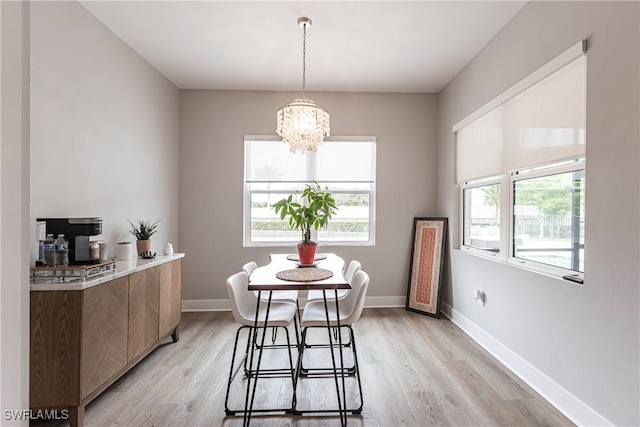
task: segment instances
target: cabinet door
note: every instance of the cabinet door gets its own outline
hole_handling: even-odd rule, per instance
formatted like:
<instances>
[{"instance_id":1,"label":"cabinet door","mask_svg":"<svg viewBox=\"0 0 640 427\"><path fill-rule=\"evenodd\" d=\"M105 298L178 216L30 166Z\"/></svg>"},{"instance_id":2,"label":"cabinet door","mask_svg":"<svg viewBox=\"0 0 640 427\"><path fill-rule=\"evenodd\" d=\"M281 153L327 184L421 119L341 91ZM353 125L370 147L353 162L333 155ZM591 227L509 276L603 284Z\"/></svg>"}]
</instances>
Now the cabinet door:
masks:
<instances>
[{"instance_id":1,"label":"cabinet door","mask_svg":"<svg viewBox=\"0 0 640 427\"><path fill-rule=\"evenodd\" d=\"M81 398L83 399L123 368L127 362L128 297L128 277L124 277L87 289L83 291L81 379Z\"/></svg>"},{"instance_id":2,"label":"cabinet door","mask_svg":"<svg viewBox=\"0 0 640 427\"><path fill-rule=\"evenodd\" d=\"M80 291L31 291L30 296L30 368L29 372L30 392L29 405L33 407L74 406L80 403L80 368L81 314L82 296Z\"/></svg>"},{"instance_id":3,"label":"cabinet door","mask_svg":"<svg viewBox=\"0 0 640 427\"><path fill-rule=\"evenodd\" d=\"M159 268L155 267L135 273L129 276L129 310L128 325L129 329L128 334L128 362L132 361L146 350L157 341L159 337L158 332L159 280Z\"/></svg>"},{"instance_id":4,"label":"cabinet door","mask_svg":"<svg viewBox=\"0 0 640 427\"><path fill-rule=\"evenodd\" d=\"M181 318L181 259L160 265L160 290L159 313L159 336L162 337L173 331L180 322Z\"/></svg>"}]
</instances>

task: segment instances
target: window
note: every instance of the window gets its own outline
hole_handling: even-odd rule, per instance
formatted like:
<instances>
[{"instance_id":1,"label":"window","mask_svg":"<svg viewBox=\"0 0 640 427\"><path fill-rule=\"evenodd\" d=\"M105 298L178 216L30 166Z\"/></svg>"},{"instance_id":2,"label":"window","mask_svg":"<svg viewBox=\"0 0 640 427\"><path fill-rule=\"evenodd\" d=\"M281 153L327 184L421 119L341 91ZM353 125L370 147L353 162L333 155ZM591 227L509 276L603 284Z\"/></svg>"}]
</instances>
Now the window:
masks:
<instances>
[{"instance_id":1,"label":"window","mask_svg":"<svg viewBox=\"0 0 640 427\"><path fill-rule=\"evenodd\" d=\"M482 254L489 256L495 256L502 253L503 241L501 222L501 185L500 177L478 182L465 183L462 190L463 198L463 245L478 251Z\"/></svg>"},{"instance_id":2,"label":"window","mask_svg":"<svg viewBox=\"0 0 640 427\"><path fill-rule=\"evenodd\" d=\"M584 273L585 197L586 193L585 172L585 159L580 159L519 171L484 180L461 183L462 205L462 249L475 254L510 262L528 268L561 277L570 271L576 273ZM501 218L511 218L506 224ZM510 191L500 191L507 187Z\"/></svg>"},{"instance_id":3,"label":"window","mask_svg":"<svg viewBox=\"0 0 640 427\"><path fill-rule=\"evenodd\" d=\"M585 177L584 162L576 162L567 166L521 173L513 176L513 258L522 263L532 262L542 265L555 267L584 273L584 229Z\"/></svg>"},{"instance_id":4,"label":"window","mask_svg":"<svg viewBox=\"0 0 640 427\"><path fill-rule=\"evenodd\" d=\"M456 143L456 170L461 192L461 249L474 254L492 258L557 277L567 277L580 283L584 271L585 223L586 83L586 65L585 44L580 42L557 57L453 127Z\"/></svg>"},{"instance_id":5,"label":"window","mask_svg":"<svg viewBox=\"0 0 640 427\"><path fill-rule=\"evenodd\" d=\"M307 184L316 181L322 186L327 186L334 196L338 205L338 212L329 223L327 229L321 229L312 236L315 241L336 245L373 245L375 234L375 178L376 142L374 137L344 138L329 137L316 153L298 154L290 153L287 146L279 139L264 137L245 136L244 222L244 246L288 246L302 240L299 230L291 230L287 222L280 219L271 206L280 199L296 192L301 192Z\"/></svg>"}]
</instances>

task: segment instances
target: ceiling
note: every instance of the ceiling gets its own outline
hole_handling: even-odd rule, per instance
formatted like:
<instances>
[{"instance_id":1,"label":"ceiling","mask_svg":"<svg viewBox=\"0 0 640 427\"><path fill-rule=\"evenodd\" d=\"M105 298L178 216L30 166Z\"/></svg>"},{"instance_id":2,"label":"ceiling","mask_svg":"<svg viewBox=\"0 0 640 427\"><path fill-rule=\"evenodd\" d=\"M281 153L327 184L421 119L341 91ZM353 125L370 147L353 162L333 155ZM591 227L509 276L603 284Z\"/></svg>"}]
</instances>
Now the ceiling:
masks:
<instances>
[{"instance_id":1,"label":"ceiling","mask_svg":"<svg viewBox=\"0 0 640 427\"><path fill-rule=\"evenodd\" d=\"M523 1L222 1L96 1L81 1L84 7L168 79L182 89L255 90L300 91L302 86L302 29L296 24L300 16L310 17L314 23L307 31L307 91L387 92L439 92L527 2Z\"/></svg>"}]
</instances>

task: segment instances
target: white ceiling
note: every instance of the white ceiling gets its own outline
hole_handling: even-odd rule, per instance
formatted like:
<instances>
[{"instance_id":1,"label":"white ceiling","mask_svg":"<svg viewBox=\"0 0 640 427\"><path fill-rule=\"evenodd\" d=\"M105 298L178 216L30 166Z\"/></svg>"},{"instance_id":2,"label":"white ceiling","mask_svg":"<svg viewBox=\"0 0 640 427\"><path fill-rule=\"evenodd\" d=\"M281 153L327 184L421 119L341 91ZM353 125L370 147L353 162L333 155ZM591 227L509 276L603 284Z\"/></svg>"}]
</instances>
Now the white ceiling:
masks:
<instances>
[{"instance_id":1,"label":"white ceiling","mask_svg":"<svg viewBox=\"0 0 640 427\"><path fill-rule=\"evenodd\" d=\"M297 24L298 17L307 16L313 20L313 25L307 31L307 91L389 92L439 92L524 5L525 1L250 1L93 1L80 1L92 14L180 89L283 90L300 91L302 86L302 30Z\"/></svg>"}]
</instances>

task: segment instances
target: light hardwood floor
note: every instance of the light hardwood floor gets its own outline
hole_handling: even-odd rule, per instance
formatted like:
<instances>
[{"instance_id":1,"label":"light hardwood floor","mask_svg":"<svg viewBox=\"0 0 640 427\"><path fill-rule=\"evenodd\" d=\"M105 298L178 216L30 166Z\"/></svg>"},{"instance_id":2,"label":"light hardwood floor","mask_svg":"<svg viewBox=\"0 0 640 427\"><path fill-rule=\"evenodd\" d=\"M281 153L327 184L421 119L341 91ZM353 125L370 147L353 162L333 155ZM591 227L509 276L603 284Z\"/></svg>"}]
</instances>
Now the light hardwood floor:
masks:
<instances>
[{"instance_id":1,"label":"light hardwood floor","mask_svg":"<svg viewBox=\"0 0 640 427\"><path fill-rule=\"evenodd\" d=\"M360 321L354 326L363 383L364 407L361 415L349 417L348 426L494 426L573 425L570 421L467 336L447 319L435 319L399 309L365 309ZM224 400L232 348L237 326L229 312L208 312L204 313L183 313L179 343L162 345L86 408L85 426L240 426L243 417L225 417ZM251 424L257 426L339 426L338 416L304 417L284 415L253 416ZM332 405L335 391L331 382L308 383L301 383L299 405ZM265 380L265 390L257 395L258 404L278 404L287 400L290 383L283 379ZM231 399L241 407L241 392L232 391ZM353 390L356 383L347 383Z\"/></svg>"}]
</instances>

